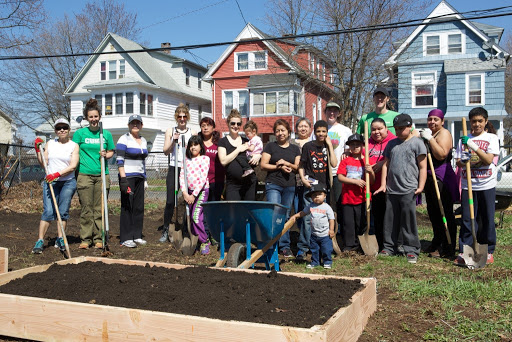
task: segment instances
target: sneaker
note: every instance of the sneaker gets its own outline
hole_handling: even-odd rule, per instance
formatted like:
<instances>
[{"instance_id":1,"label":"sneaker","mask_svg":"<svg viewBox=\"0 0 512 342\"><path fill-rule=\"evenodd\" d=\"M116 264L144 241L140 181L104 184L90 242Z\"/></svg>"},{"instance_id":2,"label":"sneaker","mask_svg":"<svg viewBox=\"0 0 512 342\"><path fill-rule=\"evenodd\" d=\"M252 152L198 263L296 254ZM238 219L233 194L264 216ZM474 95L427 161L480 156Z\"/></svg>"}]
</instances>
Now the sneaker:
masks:
<instances>
[{"instance_id":1,"label":"sneaker","mask_svg":"<svg viewBox=\"0 0 512 342\"><path fill-rule=\"evenodd\" d=\"M121 243L121 247L122 246L130 248L134 248L138 246L137 245L133 240L125 240L125 241Z\"/></svg>"},{"instance_id":2,"label":"sneaker","mask_svg":"<svg viewBox=\"0 0 512 342\"><path fill-rule=\"evenodd\" d=\"M312 269L316 267L318 265L308 264L306 266L307 269Z\"/></svg>"},{"instance_id":3,"label":"sneaker","mask_svg":"<svg viewBox=\"0 0 512 342\"><path fill-rule=\"evenodd\" d=\"M79 245L79 249L88 249L90 247L89 243L85 242L83 242Z\"/></svg>"},{"instance_id":4,"label":"sneaker","mask_svg":"<svg viewBox=\"0 0 512 342\"><path fill-rule=\"evenodd\" d=\"M63 238L61 237L59 238L57 238L55 243L61 252L64 252L66 250Z\"/></svg>"},{"instance_id":5,"label":"sneaker","mask_svg":"<svg viewBox=\"0 0 512 342\"><path fill-rule=\"evenodd\" d=\"M44 240L42 239L38 239L32 251L33 254L41 254L43 250Z\"/></svg>"},{"instance_id":6,"label":"sneaker","mask_svg":"<svg viewBox=\"0 0 512 342\"><path fill-rule=\"evenodd\" d=\"M59 239L56 239L54 244L54 248L57 248L55 249L59 248L59 246L57 240Z\"/></svg>"},{"instance_id":7,"label":"sneaker","mask_svg":"<svg viewBox=\"0 0 512 342\"><path fill-rule=\"evenodd\" d=\"M208 242L204 242L206 243L201 243L200 247L200 251L202 255L208 255L210 252L210 243Z\"/></svg>"},{"instance_id":8,"label":"sneaker","mask_svg":"<svg viewBox=\"0 0 512 342\"><path fill-rule=\"evenodd\" d=\"M296 257L295 257L297 261L303 261L306 257L306 252L303 252L305 251L299 249L299 251L297 253Z\"/></svg>"},{"instance_id":9,"label":"sneaker","mask_svg":"<svg viewBox=\"0 0 512 342\"><path fill-rule=\"evenodd\" d=\"M413 264L417 263L418 257L414 254L409 253L406 255L407 259L408 262Z\"/></svg>"},{"instance_id":10,"label":"sneaker","mask_svg":"<svg viewBox=\"0 0 512 342\"><path fill-rule=\"evenodd\" d=\"M244 173L242 174L242 178L247 176L255 172L254 171L253 169L252 169L251 169L244 171Z\"/></svg>"},{"instance_id":11,"label":"sneaker","mask_svg":"<svg viewBox=\"0 0 512 342\"><path fill-rule=\"evenodd\" d=\"M461 252L456 258L454 261L454 265L459 266L464 266L465 268L466 264L465 261L463 257L463 255Z\"/></svg>"},{"instance_id":12,"label":"sneaker","mask_svg":"<svg viewBox=\"0 0 512 342\"><path fill-rule=\"evenodd\" d=\"M388 256L392 256L392 254L386 250L381 250L383 251L380 251L378 255L381 256L387 257Z\"/></svg>"},{"instance_id":13,"label":"sneaker","mask_svg":"<svg viewBox=\"0 0 512 342\"><path fill-rule=\"evenodd\" d=\"M162 235L159 240L160 243L163 243L169 241L169 231L170 230L166 229L164 231L163 229Z\"/></svg>"},{"instance_id":14,"label":"sneaker","mask_svg":"<svg viewBox=\"0 0 512 342\"><path fill-rule=\"evenodd\" d=\"M146 245L147 243L147 241L141 238L137 238L139 239L135 239L134 242L140 245Z\"/></svg>"},{"instance_id":15,"label":"sneaker","mask_svg":"<svg viewBox=\"0 0 512 342\"><path fill-rule=\"evenodd\" d=\"M325 269L332 269L332 264L324 264L323 267Z\"/></svg>"},{"instance_id":16,"label":"sneaker","mask_svg":"<svg viewBox=\"0 0 512 342\"><path fill-rule=\"evenodd\" d=\"M486 264L493 264L494 262L493 254L492 253L488 253L487 258Z\"/></svg>"},{"instance_id":17,"label":"sneaker","mask_svg":"<svg viewBox=\"0 0 512 342\"><path fill-rule=\"evenodd\" d=\"M281 250L281 254L286 258L293 258L294 256L292 252L289 248L284 248Z\"/></svg>"},{"instance_id":18,"label":"sneaker","mask_svg":"<svg viewBox=\"0 0 512 342\"><path fill-rule=\"evenodd\" d=\"M97 249L102 249L103 247L103 243L101 242L96 242L94 248Z\"/></svg>"}]
</instances>

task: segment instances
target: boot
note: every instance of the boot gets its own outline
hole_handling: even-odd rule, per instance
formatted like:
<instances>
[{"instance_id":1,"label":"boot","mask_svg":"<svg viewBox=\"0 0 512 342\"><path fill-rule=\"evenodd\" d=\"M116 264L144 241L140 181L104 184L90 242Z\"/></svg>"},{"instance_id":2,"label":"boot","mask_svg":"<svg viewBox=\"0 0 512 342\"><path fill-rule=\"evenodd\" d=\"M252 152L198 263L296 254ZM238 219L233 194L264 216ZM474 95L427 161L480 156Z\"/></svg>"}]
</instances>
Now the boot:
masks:
<instances>
[{"instance_id":1,"label":"boot","mask_svg":"<svg viewBox=\"0 0 512 342\"><path fill-rule=\"evenodd\" d=\"M161 238L159 240L160 243L163 243L169 241L169 231L168 226L167 228L163 230Z\"/></svg>"}]
</instances>

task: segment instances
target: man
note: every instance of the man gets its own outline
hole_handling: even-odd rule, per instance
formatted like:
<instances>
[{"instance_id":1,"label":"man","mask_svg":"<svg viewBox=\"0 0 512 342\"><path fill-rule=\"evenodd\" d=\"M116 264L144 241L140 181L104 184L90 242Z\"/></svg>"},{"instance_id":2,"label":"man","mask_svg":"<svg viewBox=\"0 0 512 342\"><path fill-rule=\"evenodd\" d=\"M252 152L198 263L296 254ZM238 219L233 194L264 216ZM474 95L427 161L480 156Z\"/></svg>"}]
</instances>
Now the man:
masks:
<instances>
[{"instance_id":1,"label":"man","mask_svg":"<svg viewBox=\"0 0 512 342\"><path fill-rule=\"evenodd\" d=\"M393 120L399 113L387 109L387 105L390 99L390 95L387 89L382 87L378 87L373 94L373 98L375 109L373 112L363 115L360 120L357 129L357 133L364 134L364 122L368 121L369 128L373 120L378 117L384 120L387 127L394 135L395 133L395 129L393 125Z\"/></svg>"}]
</instances>

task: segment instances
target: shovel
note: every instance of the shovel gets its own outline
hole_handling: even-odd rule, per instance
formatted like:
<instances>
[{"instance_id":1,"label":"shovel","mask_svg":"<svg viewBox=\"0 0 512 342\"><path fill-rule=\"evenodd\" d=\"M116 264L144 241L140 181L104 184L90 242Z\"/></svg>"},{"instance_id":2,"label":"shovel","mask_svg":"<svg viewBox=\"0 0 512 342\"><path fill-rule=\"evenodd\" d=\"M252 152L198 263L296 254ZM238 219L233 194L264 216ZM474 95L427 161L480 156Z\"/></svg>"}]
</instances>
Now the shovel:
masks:
<instances>
[{"instance_id":1,"label":"shovel","mask_svg":"<svg viewBox=\"0 0 512 342\"><path fill-rule=\"evenodd\" d=\"M370 214L370 183L369 174L365 171L366 193L366 207L367 227L365 233L362 235L358 235L359 241L365 255L375 256L379 253L379 248L377 240L375 235L369 235L370 225L371 221ZM365 120L364 127L365 151L365 164L369 164L368 134L368 122Z\"/></svg>"},{"instance_id":2,"label":"shovel","mask_svg":"<svg viewBox=\"0 0 512 342\"><path fill-rule=\"evenodd\" d=\"M56 213L59 225L62 235L67 255L63 255L67 258L71 258L71 256L67 239L62 220L60 214L58 205L54 192L53 186L50 182L48 185L49 185L53 203ZM43 163L46 176L48 174L47 166L44 154L44 149L40 149L40 153Z\"/></svg>"},{"instance_id":3,"label":"shovel","mask_svg":"<svg viewBox=\"0 0 512 342\"><path fill-rule=\"evenodd\" d=\"M113 254L109 250L108 244L109 234L108 206L107 198L106 181L105 167L106 165L104 157L100 157L101 165L101 171L102 193L102 237L103 251L102 256L108 256ZM100 152L104 152L103 135L103 126L101 121L99 122L100 142Z\"/></svg>"},{"instance_id":4,"label":"shovel","mask_svg":"<svg viewBox=\"0 0 512 342\"><path fill-rule=\"evenodd\" d=\"M470 164L469 159L466 163L466 169L468 189L468 195L470 211L471 225L471 230L473 241L473 246L465 245L463 247L463 258L468 269L483 268L486 264L487 260L488 244L479 244L477 241L475 223L473 200ZM467 136L466 118L462 118L463 135ZM468 147L465 145L465 151L468 151Z\"/></svg>"},{"instance_id":5,"label":"shovel","mask_svg":"<svg viewBox=\"0 0 512 342\"><path fill-rule=\"evenodd\" d=\"M191 224L190 209L189 204L185 202L186 214L186 223L187 227L188 235L187 237L183 237L183 241L181 247L181 251L184 255L189 256L193 255L196 249L197 245L198 239L197 235L194 235L191 230ZM185 191L188 191L187 171L186 162L185 136L182 134L182 145L183 161L184 181L184 185Z\"/></svg>"},{"instance_id":6,"label":"shovel","mask_svg":"<svg viewBox=\"0 0 512 342\"><path fill-rule=\"evenodd\" d=\"M177 229L178 209L177 211L178 205L178 193L179 189L178 172L178 141L177 139L173 142L175 143L174 148L174 161L175 165L174 176L174 186L175 190L174 197L174 201L175 205L174 210L174 222L169 225L169 235L172 236L173 245L177 250L181 250L182 241L183 243L182 231Z\"/></svg>"}]
</instances>

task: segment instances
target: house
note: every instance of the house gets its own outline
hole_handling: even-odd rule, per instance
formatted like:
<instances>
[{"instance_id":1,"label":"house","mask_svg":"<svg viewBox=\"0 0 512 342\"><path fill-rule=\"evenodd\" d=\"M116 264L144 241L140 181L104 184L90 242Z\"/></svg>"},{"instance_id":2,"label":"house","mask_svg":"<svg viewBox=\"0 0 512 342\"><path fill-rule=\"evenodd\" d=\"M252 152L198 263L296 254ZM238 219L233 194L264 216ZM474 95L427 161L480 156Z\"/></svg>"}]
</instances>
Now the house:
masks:
<instances>
[{"instance_id":1,"label":"house","mask_svg":"<svg viewBox=\"0 0 512 342\"><path fill-rule=\"evenodd\" d=\"M212 83L212 112L217 128L224 133L229 132L225 119L233 108L238 109L243 116L256 122L263 140L267 141L273 133L273 124L278 119L286 119L294 129L294 124L298 118L307 117L314 123L322 117L323 108L334 96L332 66L320 51L311 46L288 39L275 40L249 23L244 28L219 58L209 69L203 79Z\"/></svg>"},{"instance_id":2,"label":"house","mask_svg":"<svg viewBox=\"0 0 512 342\"><path fill-rule=\"evenodd\" d=\"M69 98L71 107L71 117L73 130L80 127L74 120L81 115L86 102L94 96L102 107L102 117L103 127L111 132L115 143L122 134L127 132L128 117L132 114L141 114L144 126L142 133L153 152L162 151L166 128L175 127L174 113L177 106L181 103L187 104L191 114L190 127L199 130L199 121L204 116L211 116L211 85L201 79L208 69L200 65L164 52L125 52L132 50L143 50L143 46L113 33L108 33L94 52L108 52L112 54L92 55L67 88L64 95ZM164 43L161 47L170 47L169 43Z\"/></svg>"},{"instance_id":3,"label":"house","mask_svg":"<svg viewBox=\"0 0 512 342\"><path fill-rule=\"evenodd\" d=\"M389 72L398 111L410 114L417 127L426 127L426 120L429 111L437 107L445 112L445 127L450 130L456 142L462 134L462 117L467 117L470 110L475 107L482 106L488 111L490 121L497 130L501 143L504 138L503 121L507 114L505 107L505 68L510 55L499 45L504 29L495 26L469 21L446 1L441 1L422 23L403 41L396 44L396 52L386 61L385 66Z\"/></svg>"},{"instance_id":4,"label":"house","mask_svg":"<svg viewBox=\"0 0 512 342\"><path fill-rule=\"evenodd\" d=\"M16 131L16 126L11 117L6 114L2 111L0 109L0 144L10 144L13 142L13 138Z\"/></svg>"}]
</instances>

